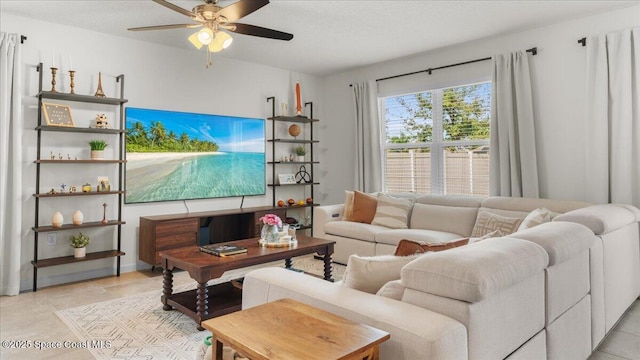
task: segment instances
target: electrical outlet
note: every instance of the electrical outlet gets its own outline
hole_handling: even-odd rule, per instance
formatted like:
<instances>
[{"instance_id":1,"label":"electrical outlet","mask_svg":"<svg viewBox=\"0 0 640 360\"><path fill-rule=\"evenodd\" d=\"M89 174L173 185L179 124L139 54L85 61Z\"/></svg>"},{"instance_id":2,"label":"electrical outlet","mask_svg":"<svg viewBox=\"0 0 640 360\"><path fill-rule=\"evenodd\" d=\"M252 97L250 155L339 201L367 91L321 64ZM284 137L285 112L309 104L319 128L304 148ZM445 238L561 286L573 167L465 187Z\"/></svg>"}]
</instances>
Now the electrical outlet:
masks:
<instances>
[{"instance_id":1,"label":"electrical outlet","mask_svg":"<svg viewBox=\"0 0 640 360\"><path fill-rule=\"evenodd\" d=\"M51 246L55 246L57 243L57 233L53 232L54 233L48 233L47 235L48 245Z\"/></svg>"}]
</instances>

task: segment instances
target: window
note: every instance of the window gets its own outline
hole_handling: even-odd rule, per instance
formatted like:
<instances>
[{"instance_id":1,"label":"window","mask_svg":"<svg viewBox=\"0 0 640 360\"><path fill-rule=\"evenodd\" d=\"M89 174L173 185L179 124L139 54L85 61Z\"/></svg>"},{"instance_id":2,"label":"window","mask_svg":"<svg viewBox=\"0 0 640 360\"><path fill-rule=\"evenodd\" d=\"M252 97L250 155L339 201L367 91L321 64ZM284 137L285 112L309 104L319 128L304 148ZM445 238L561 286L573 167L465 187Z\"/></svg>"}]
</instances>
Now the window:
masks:
<instances>
[{"instance_id":1,"label":"window","mask_svg":"<svg viewBox=\"0 0 640 360\"><path fill-rule=\"evenodd\" d=\"M420 193L489 195L489 147L491 104L491 83L486 83L468 85L384 98L382 104L384 117L383 142L384 160L383 169L383 180L385 191L392 192L413 192Z\"/></svg>"}]
</instances>

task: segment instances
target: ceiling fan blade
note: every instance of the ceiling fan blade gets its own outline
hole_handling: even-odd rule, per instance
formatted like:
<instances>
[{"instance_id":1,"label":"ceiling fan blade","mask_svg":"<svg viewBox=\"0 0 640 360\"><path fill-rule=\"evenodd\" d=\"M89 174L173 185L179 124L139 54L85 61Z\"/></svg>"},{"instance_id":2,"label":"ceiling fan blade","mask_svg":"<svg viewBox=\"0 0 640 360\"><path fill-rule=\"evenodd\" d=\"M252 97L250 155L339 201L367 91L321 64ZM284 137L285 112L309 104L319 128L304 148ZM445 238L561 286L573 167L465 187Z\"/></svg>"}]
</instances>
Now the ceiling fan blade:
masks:
<instances>
[{"instance_id":1,"label":"ceiling fan blade","mask_svg":"<svg viewBox=\"0 0 640 360\"><path fill-rule=\"evenodd\" d=\"M195 28L200 27L203 25L201 24L171 24L169 25L165 25L151 26L141 27L129 28L126 30L131 31L137 31L158 30L172 29L181 28Z\"/></svg>"},{"instance_id":2,"label":"ceiling fan blade","mask_svg":"<svg viewBox=\"0 0 640 360\"><path fill-rule=\"evenodd\" d=\"M187 10L164 0L152 0L155 2L172 10L187 16L194 19L198 18L197 14L195 14L191 11Z\"/></svg>"},{"instance_id":3,"label":"ceiling fan blade","mask_svg":"<svg viewBox=\"0 0 640 360\"><path fill-rule=\"evenodd\" d=\"M289 41L289 40L293 39L293 35L288 33L266 28L253 25L238 23L228 23L224 26L229 26L228 30L236 33L254 36L273 39Z\"/></svg>"},{"instance_id":4,"label":"ceiling fan blade","mask_svg":"<svg viewBox=\"0 0 640 360\"><path fill-rule=\"evenodd\" d=\"M268 4L269 4L269 0L241 0L237 2L227 6L217 12L217 15L222 16L226 18L226 22L232 22L237 20L250 14Z\"/></svg>"}]
</instances>

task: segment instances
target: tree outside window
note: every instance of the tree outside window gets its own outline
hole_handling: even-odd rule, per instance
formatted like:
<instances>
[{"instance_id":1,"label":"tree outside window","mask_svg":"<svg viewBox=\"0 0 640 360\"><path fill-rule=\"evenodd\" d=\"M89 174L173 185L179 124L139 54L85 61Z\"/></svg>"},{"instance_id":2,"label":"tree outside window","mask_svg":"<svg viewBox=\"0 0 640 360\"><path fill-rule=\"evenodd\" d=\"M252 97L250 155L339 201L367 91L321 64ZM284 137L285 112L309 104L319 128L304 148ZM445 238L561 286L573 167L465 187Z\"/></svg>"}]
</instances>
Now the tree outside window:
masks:
<instances>
[{"instance_id":1,"label":"tree outside window","mask_svg":"<svg viewBox=\"0 0 640 360\"><path fill-rule=\"evenodd\" d=\"M415 192L420 193L488 195L489 187L489 155L491 83L481 83L385 98L381 101L384 108L384 167L383 181L386 192Z\"/></svg>"}]
</instances>

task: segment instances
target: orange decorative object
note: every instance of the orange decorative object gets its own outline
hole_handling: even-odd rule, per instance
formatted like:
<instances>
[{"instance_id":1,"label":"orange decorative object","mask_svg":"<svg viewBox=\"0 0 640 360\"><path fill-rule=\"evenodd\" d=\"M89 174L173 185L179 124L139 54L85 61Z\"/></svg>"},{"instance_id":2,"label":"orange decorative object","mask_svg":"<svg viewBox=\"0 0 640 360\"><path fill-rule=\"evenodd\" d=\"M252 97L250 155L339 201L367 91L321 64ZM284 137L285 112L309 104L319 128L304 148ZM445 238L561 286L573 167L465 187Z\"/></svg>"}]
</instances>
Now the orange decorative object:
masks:
<instances>
[{"instance_id":1,"label":"orange decorative object","mask_svg":"<svg viewBox=\"0 0 640 360\"><path fill-rule=\"evenodd\" d=\"M299 200L298 203L298 205L305 205L305 201L303 200Z\"/></svg>"},{"instance_id":2,"label":"orange decorative object","mask_svg":"<svg viewBox=\"0 0 640 360\"><path fill-rule=\"evenodd\" d=\"M295 137L299 136L301 132L301 128L300 126L296 124L292 124L288 129L289 134L294 137Z\"/></svg>"},{"instance_id":3,"label":"orange decorative object","mask_svg":"<svg viewBox=\"0 0 640 360\"><path fill-rule=\"evenodd\" d=\"M285 202L282 200L278 200L277 204L279 207L283 207L285 206Z\"/></svg>"},{"instance_id":4,"label":"orange decorative object","mask_svg":"<svg viewBox=\"0 0 640 360\"><path fill-rule=\"evenodd\" d=\"M289 205L293 205L297 202L293 199L288 199L288 201L287 201Z\"/></svg>"},{"instance_id":5,"label":"orange decorative object","mask_svg":"<svg viewBox=\"0 0 640 360\"><path fill-rule=\"evenodd\" d=\"M307 204L312 204L313 202L313 198L309 197L306 199Z\"/></svg>"},{"instance_id":6,"label":"orange decorative object","mask_svg":"<svg viewBox=\"0 0 640 360\"><path fill-rule=\"evenodd\" d=\"M296 115L302 115L302 107L301 100L300 85L298 81L296 84L295 90L296 92Z\"/></svg>"}]
</instances>

